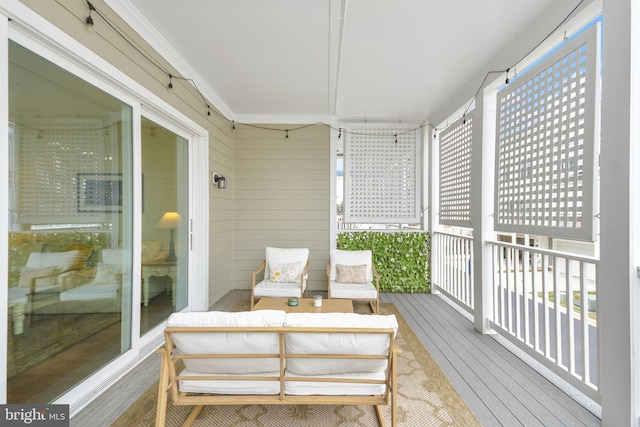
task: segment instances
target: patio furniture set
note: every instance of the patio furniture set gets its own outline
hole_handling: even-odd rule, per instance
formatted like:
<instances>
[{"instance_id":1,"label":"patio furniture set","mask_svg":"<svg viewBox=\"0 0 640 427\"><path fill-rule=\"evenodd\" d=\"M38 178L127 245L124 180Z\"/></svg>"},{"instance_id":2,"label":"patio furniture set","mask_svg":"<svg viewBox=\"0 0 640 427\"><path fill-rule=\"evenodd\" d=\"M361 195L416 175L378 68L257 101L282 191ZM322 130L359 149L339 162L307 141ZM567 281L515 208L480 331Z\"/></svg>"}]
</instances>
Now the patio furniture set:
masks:
<instances>
[{"instance_id":1,"label":"patio furniture set","mask_svg":"<svg viewBox=\"0 0 640 427\"><path fill-rule=\"evenodd\" d=\"M374 405L380 425L386 425L380 407L390 405L391 426L397 425L397 356L402 350L393 342L399 326L395 315L378 315L379 277L371 260L371 251L332 251L327 267L328 299L319 304L312 298L305 298L309 249L266 248L266 258L252 276L251 311L239 312L205 312L175 313L170 316L164 333L165 346L158 350L162 354L156 418L156 425L163 427L165 423L169 391L173 405L195 405L184 425L191 425L205 405L227 405L250 404L277 405L288 404ZM353 313L353 299L369 301L375 315ZM264 280L257 280L259 272L264 272Z\"/></svg>"}]
</instances>

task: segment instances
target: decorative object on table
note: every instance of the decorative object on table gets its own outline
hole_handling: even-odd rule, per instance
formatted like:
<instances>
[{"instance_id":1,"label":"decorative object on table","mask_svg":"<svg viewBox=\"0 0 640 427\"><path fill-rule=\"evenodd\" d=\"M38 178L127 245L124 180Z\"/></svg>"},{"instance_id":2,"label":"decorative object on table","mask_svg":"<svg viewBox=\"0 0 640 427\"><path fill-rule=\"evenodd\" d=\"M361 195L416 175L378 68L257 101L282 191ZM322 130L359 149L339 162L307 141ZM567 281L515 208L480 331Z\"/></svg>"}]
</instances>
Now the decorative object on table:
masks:
<instances>
[{"instance_id":1,"label":"decorative object on table","mask_svg":"<svg viewBox=\"0 0 640 427\"><path fill-rule=\"evenodd\" d=\"M314 297L313 306L317 308L318 308L322 307L323 299L322 295L315 295Z\"/></svg>"},{"instance_id":2,"label":"decorative object on table","mask_svg":"<svg viewBox=\"0 0 640 427\"><path fill-rule=\"evenodd\" d=\"M166 212L159 221L158 226L160 228L170 228L170 241L169 252L166 261L176 261L177 259L175 252L174 233L174 229L179 226L182 222L180 215L176 212Z\"/></svg>"},{"instance_id":3,"label":"decorative object on table","mask_svg":"<svg viewBox=\"0 0 640 427\"><path fill-rule=\"evenodd\" d=\"M294 306L298 306L298 298L289 298L288 301L288 305L294 307Z\"/></svg>"}]
</instances>

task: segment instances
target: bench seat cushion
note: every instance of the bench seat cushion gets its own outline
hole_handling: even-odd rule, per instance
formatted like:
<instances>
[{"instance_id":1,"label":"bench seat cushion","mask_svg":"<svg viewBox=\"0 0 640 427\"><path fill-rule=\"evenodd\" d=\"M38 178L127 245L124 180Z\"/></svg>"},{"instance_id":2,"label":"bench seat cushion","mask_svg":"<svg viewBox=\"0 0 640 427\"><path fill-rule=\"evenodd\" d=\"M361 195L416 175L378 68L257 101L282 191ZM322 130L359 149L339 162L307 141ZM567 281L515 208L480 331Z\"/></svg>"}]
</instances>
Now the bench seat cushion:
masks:
<instances>
[{"instance_id":1,"label":"bench seat cushion","mask_svg":"<svg viewBox=\"0 0 640 427\"><path fill-rule=\"evenodd\" d=\"M179 389L183 392L206 393L236 395L256 394L259 395L275 395L280 393L280 385L279 381L232 380L179 380ZM257 373L249 374L253 377L258 376L270 376L279 377L279 371L274 372ZM185 369L180 374L180 376L193 376L202 375L202 373L192 371ZM206 374L209 376L221 375L223 374Z\"/></svg>"},{"instance_id":2,"label":"bench seat cushion","mask_svg":"<svg viewBox=\"0 0 640 427\"><path fill-rule=\"evenodd\" d=\"M390 350L390 339L388 334L346 333L332 332L314 333L306 332L304 333L287 333L285 339L286 352L292 354L346 354L387 356ZM373 328L394 329L394 337L398 327L397 318L393 315L367 315L352 313L288 313L286 317L285 326L302 327L345 328ZM358 372L383 372L387 367L387 359L350 359L288 358L287 363L287 370L298 375L313 375L344 374Z\"/></svg>"},{"instance_id":3,"label":"bench seat cushion","mask_svg":"<svg viewBox=\"0 0 640 427\"><path fill-rule=\"evenodd\" d=\"M313 377L301 376L286 370L286 376L291 377L299 377L310 378L311 381L285 381L285 394L292 395L357 395L361 396L376 395L382 395L385 391L385 384L348 383L344 382L325 382L313 381ZM385 372L374 372L372 373L351 373L326 375L318 376L318 378L324 378L370 380L385 381Z\"/></svg>"},{"instance_id":4,"label":"bench seat cushion","mask_svg":"<svg viewBox=\"0 0 640 427\"><path fill-rule=\"evenodd\" d=\"M189 354L279 354L279 339L277 333L253 332L235 333L231 332L176 332L172 333L172 339L178 353ZM285 312L280 310L258 310L249 312L205 312L175 313L170 316L167 322L168 327L271 327L280 327L284 325ZM279 368L279 358L225 358L213 359L184 359L185 368L191 371L209 374L248 374L266 372L277 372Z\"/></svg>"}]
</instances>

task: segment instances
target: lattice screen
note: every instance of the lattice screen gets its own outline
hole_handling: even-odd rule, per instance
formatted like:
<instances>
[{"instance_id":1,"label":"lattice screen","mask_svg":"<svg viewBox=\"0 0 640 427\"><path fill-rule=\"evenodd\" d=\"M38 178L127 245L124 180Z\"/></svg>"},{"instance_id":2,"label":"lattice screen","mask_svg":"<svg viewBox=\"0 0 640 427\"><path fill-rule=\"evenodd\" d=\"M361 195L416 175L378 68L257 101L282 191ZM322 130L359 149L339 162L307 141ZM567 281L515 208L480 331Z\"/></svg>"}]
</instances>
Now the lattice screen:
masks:
<instances>
[{"instance_id":1,"label":"lattice screen","mask_svg":"<svg viewBox=\"0 0 640 427\"><path fill-rule=\"evenodd\" d=\"M358 223L395 223L412 224L420 222L420 146L418 138L420 131L403 128L379 128L350 126L347 130L344 155L345 191L345 222Z\"/></svg>"},{"instance_id":2,"label":"lattice screen","mask_svg":"<svg viewBox=\"0 0 640 427\"><path fill-rule=\"evenodd\" d=\"M98 173L105 171L104 139L104 122L95 119L53 120L44 119L20 123L18 148L18 184L19 198L17 221L21 223L38 224L71 223L103 220L104 215L80 213L77 207L77 172Z\"/></svg>"},{"instance_id":3,"label":"lattice screen","mask_svg":"<svg viewBox=\"0 0 640 427\"><path fill-rule=\"evenodd\" d=\"M516 232L588 240L594 239L593 223L595 194L597 125L595 112L599 105L599 54L598 50L599 26L594 26L574 39L529 71L526 76L513 82L498 94L498 122L496 174L496 230L501 231Z\"/></svg>"},{"instance_id":4,"label":"lattice screen","mask_svg":"<svg viewBox=\"0 0 640 427\"><path fill-rule=\"evenodd\" d=\"M460 119L439 133L440 148L439 161L440 176L439 205L439 223L446 225L471 227L470 192L471 166L471 147L474 116L470 114L464 119Z\"/></svg>"}]
</instances>

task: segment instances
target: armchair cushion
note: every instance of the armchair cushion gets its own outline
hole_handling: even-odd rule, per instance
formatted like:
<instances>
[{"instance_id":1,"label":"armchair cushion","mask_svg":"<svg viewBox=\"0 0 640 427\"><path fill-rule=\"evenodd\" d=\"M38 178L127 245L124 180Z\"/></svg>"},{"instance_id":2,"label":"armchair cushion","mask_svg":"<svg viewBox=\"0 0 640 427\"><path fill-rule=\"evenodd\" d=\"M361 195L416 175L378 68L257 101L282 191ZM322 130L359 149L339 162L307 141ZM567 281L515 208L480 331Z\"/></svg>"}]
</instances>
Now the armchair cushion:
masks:
<instances>
[{"instance_id":1,"label":"armchair cushion","mask_svg":"<svg viewBox=\"0 0 640 427\"><path fill-rule=\"evenodd\" d=\"M98 263L96 271L95 279L93 280L93 284L98 285L103 285L120 284L122 275L122 266L118 264L114 264Z\"/></svg>"},{"instance_id":2,"label":"armchair cushion","mask_svg":"<svg viewBox=\"0 0 640 427\"><path fill-rule=\"evenodd\" d=\"M347 284L333 281L329 284L331 291L331 298L346 299L366 299L370 300L378 298L378 293L376 288L372 283L358 284L349 283Z\"/></svg>"},{"instance_id":3,"label":"armchair cushion","mask_svg":"<svg viewBox=\"0 0 640 427\"><path fill-rule=\"evenodd\" d=\"M335 281L338 283L343 283L360 284L367 283L366 274L367 264L357 265L348 265L336 264L336 277Z\"/></svg>"},{"instance_id":4,"label":"armchair cushion","mask_svg":"<svg viewBox=\"0 0 640 427\"><path fill-rule=\"evenodd\" d=\"M267 247L265 257L266 262L264 276L266 279L272 276L271 264L275 265L278 264L294 264L298 265L298 270L299 272L303 271L309 256L309 248L281 248ZM299 277L294 282L299 280Z\"/></svg>"},{"instance_id":5,"label":"armchair cushion","mask_svg":"<svg viewBox=\"0 0 640 427\"><path fill-rule=\"evenodd\" d=\"M26 267L21 270L18 287L23 288L30 288L33 279L38 279L36 282L36 288L42 288L51 287L56 284L57 276L61 271L57 266L50 266L48 267L44 267L34 268Z\"/></svg>"}]
</instances>

